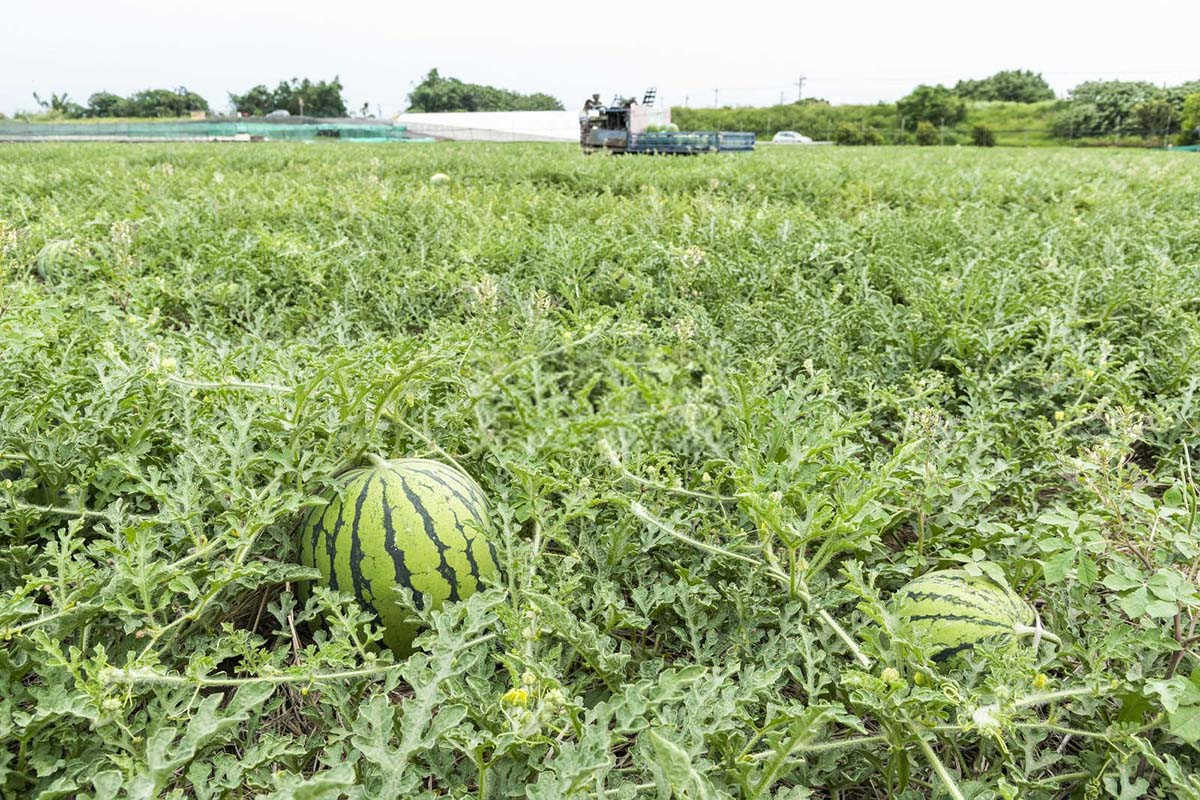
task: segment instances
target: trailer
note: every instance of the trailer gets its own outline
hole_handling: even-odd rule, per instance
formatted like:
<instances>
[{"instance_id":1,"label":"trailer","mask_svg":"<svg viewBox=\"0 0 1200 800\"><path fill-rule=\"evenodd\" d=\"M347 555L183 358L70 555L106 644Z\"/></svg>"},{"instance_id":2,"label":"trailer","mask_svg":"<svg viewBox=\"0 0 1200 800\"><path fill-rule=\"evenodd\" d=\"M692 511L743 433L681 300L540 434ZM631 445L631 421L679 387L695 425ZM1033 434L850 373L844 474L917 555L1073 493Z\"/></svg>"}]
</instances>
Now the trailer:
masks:
<instances>
[{"instance_id":1,"label":"trailer","mask_svg":"<svg viewBox=\"0 0 1200 800\"><path fill-rule=\"evenodd\" d=\"M693 155L711 152L749 152L754 150L756 135L752 132L703 131L680 131L671 122L669 108L655 108L656 89L650 88L640 103L634 98L617 97L608 105L600 105L597 94L587 101L580 116L580 142L584 153Z\"/></svg>"}]
</instances>

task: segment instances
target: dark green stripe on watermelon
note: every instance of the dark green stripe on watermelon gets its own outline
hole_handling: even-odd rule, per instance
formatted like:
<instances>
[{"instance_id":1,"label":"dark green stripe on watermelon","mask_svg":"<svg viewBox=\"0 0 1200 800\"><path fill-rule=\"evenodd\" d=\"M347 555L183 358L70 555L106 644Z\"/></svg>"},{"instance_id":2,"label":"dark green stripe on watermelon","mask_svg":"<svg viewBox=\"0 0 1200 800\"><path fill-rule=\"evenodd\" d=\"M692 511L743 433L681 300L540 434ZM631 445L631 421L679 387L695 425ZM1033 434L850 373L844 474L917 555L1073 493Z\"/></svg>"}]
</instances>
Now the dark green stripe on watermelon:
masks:
<instances>
[{"instance_id":1,"label":"dark green stripe on watermelon","mask_svg":"<svg viewBox=\"0 0 1200 800\"><path fill-rule=\"evenodd\" d=\"M985 640L1013 638L1017 626L1032 623L1033 609L1007 586L988 577L971 575L963 570L943 570L916 578L898 590L893 597L893 607L902 624L908 628L908 639L926 647L934 660L944 660Z\"/></svg>"},{"instance_id":2,"label":"dark green stripe on watermelon","mask_svg":"<svg viewBox=\"0 0 1200 800\"><path fill-rule=\"evenodd\" d=\"M371 595L370 580L365 577L362 572L362 565L363 553L361 539L359 535L359 525L362 513L362 508L370 490L372 476L368 476L355 503L355 516L351 531L351 542L349 566L356 598L366 607L370 607L372 600Z\"/></svg>"},{"instance_id":3,"label":"dark green stripe on watermelon","mask_svg":"<svg viewBox=\"0 0 1200 800\"><path fill-rule=\"evenodd\" d=\"M404 554L397 546L395 530L392 520L391 505L387 496L387 483L383 480L381 495L385 533L385 549L392 558L395 574L396 583L413 593L414 604L419 609L425 608L422 594L414 590L411 573L407 567Z\"/></svg>"},{"instance_id":4,"label":"dark green stripe on watermelon","mask_svg":"<svg viewBox=\"0 0 1200 800\"><path fill-rule=\"evenodd\" d=\"M452 473L453 477L435 475L433 472L417 467L413 467L408 470L415 474L423 476L429 479L436 485L440 485L457 497L473 516L478 524L483 525L484 521L481 511L486 504L481 492L474 481L461 476L456 472ZM464 497L460 489L465 490L467 494L471 495L471 499ZM457 481L459 486L453 485Z\"/></svg>"},{"instance_id":5,"label":"dark green stripe on watermelon","mask_svg":"<svg viewBox=\"0 0 1200 800\"><path fill-rule=\"evenodd\" d=\"M909 590L903 593L904 598L918 604L925 602L941 602L958 607L967 607L990 617L1008 616L1007 608L998 610L994 604L990 605L980 599L967 594L951 595Z\"/></svg>"},{"instance_id":6,"label":"dark green stripe on watermelon","mask_svg":"<svg viewBox=\"0 0 1200 800\"><path fill-rule=\"evenodd\" d=\"M396 475L400 481L403 492L411 505L420 517L427 537L432 541L438 552L439 563L437 569L450 588L448 600L459 601L457 574L450 567L446 559L447 546L443 543L437 532L432 520L421 500L411 489L406 479L397 471Z\"/></svg>"},{"instance_id":7,"label":"dark green stripe on watermelon","mask_svg":"<svg viewBox=\"0 0 1200 800\"><path fill-rule=\"evenodd\" d=\"M340 588L335 567L335 558L337 550L337 541L344 524L344 501L339 497L336 501L337 515L332 532L326 533L325 542L325 553L330 565L329 574L330 588L336 591Z\"/></svg>"},{"instance_id":8,"label":"dark green stripe on watermelon","mask_svg":"<svg viewBox=\"0 0 1200 800\"><path fill-rule=\"evenodd\" d=\"M1004 622L984 619L970 615L943 614L939 615L915 615L907 618L914 622L928 620L932 621L967 622L973 625L978 625L984 627L995 627L1003 630L1012 631L1014 625Z\"/></svg>"}]
</instances>

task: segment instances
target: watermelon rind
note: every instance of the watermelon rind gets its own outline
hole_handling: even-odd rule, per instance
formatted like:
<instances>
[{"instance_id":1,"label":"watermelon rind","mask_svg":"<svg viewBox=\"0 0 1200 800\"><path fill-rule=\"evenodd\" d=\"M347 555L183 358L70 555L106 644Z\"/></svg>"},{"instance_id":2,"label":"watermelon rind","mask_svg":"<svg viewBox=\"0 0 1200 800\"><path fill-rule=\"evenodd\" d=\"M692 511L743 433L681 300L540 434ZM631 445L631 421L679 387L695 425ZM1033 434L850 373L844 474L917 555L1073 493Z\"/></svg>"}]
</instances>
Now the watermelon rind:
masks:
<instances>
[{"instance_id":1,"label":"watermelon rind","mask_svg":"<svg viewBox=\"0 0 1200 800\"><path fill-rule=\"evenodd\" d=\"M340 474L325 506L317 506L306 515L298 534L300 562L321 572L323 586L352 594L363 607L375 613L384 630L383 642L401 657L410 653L421 623L408 606L410 602L419 609L438 609L444 602L464 600L500 573L491 537L486 497L476 481L456 468L430 459L394 459Z\"/></svg>"},{"instance_id":2,"label":"watermelon rind","mask_svg":"<svg viewBox=\"0 0 1200 800\"><path fill-rule=\"evenodd\" d=\"M909 639L928 649L931 660L943 661L988 640L1012 640L1019 629L1033 624L1035 617L1032 607L1008 586L985 575L973 575L959 568L931 572L916 578L897 590L892 600L893 608Z\"/></svg>"}]
</instances>

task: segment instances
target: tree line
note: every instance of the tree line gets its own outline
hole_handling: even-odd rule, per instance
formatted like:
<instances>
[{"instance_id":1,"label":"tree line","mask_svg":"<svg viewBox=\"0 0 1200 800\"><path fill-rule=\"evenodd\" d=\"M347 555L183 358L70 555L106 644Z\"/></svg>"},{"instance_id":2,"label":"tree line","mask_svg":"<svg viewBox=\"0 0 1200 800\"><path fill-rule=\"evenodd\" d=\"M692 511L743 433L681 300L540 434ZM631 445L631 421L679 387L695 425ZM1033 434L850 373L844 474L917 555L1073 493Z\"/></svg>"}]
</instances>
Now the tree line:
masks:
<instances>
[{"instance_id":1,"label":"tree line","mask_svg":"<svg viewBox=\"0 0 1200 800\"><path fill-rule=\"evenodd\" d=\"M210 112L208 101L185 87L174 89L148 89L126 97L105 91L91 94L84 105L72 100L68 94L53 93L45 100L35 91L34 98L43 113L61 118L178 117L196 111ZM434 67L409 94L409 112L563 110L563 104L553 96L543 93L524 94L491 86L464 82L455 77L442 77ZM321 117L346 117L348 113L340 78L336 76L331 80L290 79L281 81L273 88L265 84L256 85L243 92L228 94L230 107L239 115L260 116L282 110L294 115ZM362 114L367 115L370 107L363 105Z\"/></svg>"},{"instance_id":2,"label":"tree line","mask_svg":"<svg viewBox=\"0 0 1200 800\"><path fill-rule=\"evenodd\" d=\"M1040 74L1025 70L1009 70L981 80L962 80L952 87L941 85L921 85L895 103L835 106L814 97L791 104L763 108L673 109L673 116L682 127L696 129L746 130L768 136L779 130L794 130L831 139L840 144L995 144L994 122L1006 115L1000 103L1030 110L1007 115L1026 125L1036 125L1047 136L1061 140L1114 139L1161 143L1173 137L1177 144L1191 144L1200 139L1200 80L1164 87L1140 81L1086 81L1073 88L1064 99L1056 99L1052 89Z\"/></svg>"}]
</instances>

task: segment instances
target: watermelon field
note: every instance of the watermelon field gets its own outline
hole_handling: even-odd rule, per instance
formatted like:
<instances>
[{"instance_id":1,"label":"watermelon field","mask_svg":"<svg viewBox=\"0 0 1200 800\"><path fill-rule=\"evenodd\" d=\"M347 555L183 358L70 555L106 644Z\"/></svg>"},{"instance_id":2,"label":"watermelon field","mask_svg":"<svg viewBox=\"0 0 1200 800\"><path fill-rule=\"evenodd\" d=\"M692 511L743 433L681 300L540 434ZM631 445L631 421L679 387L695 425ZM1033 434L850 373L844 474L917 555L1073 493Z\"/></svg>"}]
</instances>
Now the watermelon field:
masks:
<instances>
[{"instance_id":1,"label":"watermelon field","mask_svg":"<svg viewBox=\"0 0 1200 800\"><path fill-rule=\"evenodd\" d=\"M863 798L1200 798L1200 157L1174 152L925 148L761 148L754 154L671 159L584 157L570 144L12 145L0 149L0 798L380 799L385 798L856 800ZM380 597L379 572L353 571L373 544L357 522L402 513L431 527L393 604L418 623L411 654L380 645L384 632L359 598ZM329 505L346 469L424 458L462 470L487 500L483 521L460 525L481 504L466 477L431 477L404 496L388 481L352 483L358 504ZM421 511L439 485L464 495L459 505ZM457 546L432 535L442 516L460 526ZM417 590L451 596L459 601L419 605Z\"/></svg>"}]
</instances>

